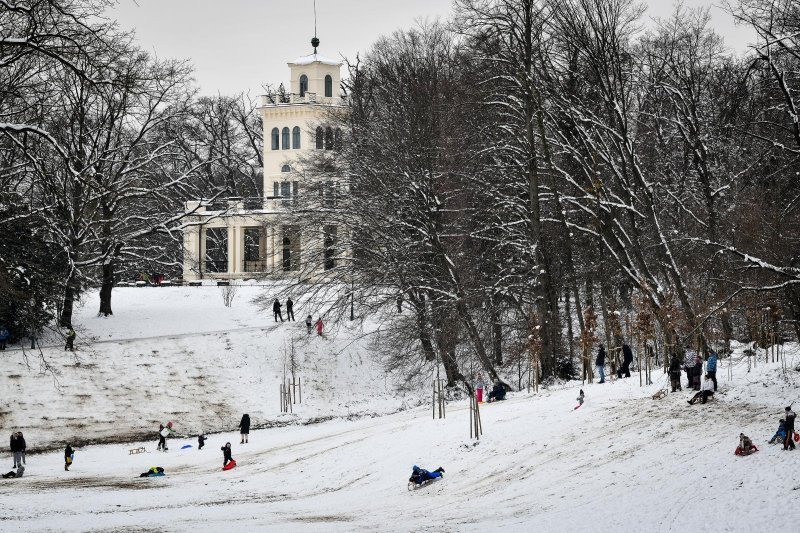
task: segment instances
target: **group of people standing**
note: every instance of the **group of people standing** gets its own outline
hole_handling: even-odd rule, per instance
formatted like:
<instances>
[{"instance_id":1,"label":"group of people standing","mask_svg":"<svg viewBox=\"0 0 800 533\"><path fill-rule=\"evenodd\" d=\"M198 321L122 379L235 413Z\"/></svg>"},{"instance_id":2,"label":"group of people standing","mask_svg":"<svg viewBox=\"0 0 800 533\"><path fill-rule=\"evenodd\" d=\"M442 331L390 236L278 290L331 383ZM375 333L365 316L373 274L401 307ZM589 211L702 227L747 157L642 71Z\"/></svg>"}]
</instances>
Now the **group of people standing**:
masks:
<instances>
[{"instance_id":1,"label":"group of people standing","mask_svg":"<svg viewBox=\"0 0 800 533\"><path fill-rule=\"evenodd\" d=\"M630 367L633 361L633 355L632 350L629 345L623 343L622 347L623 359L622 364L617 372L617 377L619 378L631 376ZM602 343L599 347L595 363L596 371L600 378L599 383L605 383L605 375L606 351Z\"/></svg>"},{"instance_id":2,"label":"group of people standing","mask_svg":"<svg viewBox=\"0 0 800 533\"><path fill-rule=\"evenodd\" d=\"M681 373L685 370L687 379L687 390L693 390L697 392L688 402L693 404L699 401L704 404L717 391L718 385L716 376L718 357L714 350L707 351L705 366L705 375L703 371L703 359L699 353L691 349L687 349L683 364L676 353L671 354L669 368L670 383L672 393L682 389L681 384Z\"/></svg>"},{"instance_id":3,"label":"group of people standing","mask_svg":"<svg viewBox=\"0 0 800 533\"><path fill-rule=\"evenodd\" d=\"M316 330L318 336L323 336L324 322L320 316L315 323L313 320L312 315L307 315L305 322L308 334L312 334L312 329ZM273 305L274 322L283 322L284 320L282 310L282 305L279 299L275 299ZM295 321L293 309L294 303L290 296L286 301L286 321Z\"/></svg>"}]
</instances>

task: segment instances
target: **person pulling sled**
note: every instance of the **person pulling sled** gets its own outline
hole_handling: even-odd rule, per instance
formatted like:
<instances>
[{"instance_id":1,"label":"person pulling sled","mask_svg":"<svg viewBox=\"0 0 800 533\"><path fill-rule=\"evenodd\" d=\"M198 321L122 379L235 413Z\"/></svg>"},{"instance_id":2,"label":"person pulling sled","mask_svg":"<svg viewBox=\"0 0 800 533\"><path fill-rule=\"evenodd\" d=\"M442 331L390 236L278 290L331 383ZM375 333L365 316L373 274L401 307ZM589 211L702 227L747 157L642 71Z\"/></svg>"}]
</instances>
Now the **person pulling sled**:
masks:
<instances>
[{"instance_id":1,"label":"person pulling sled","mask_svg":"<svg viewBox=\"0 0 800 533\"><path fill-rule=\"evenodd\" d=\"M408 486L409 490L413 490L429 484L438 479L442 478L445 471L441 466L432 472L414 465L412 468L412 474L409 479Z\"/></svg>"}]
</instances>

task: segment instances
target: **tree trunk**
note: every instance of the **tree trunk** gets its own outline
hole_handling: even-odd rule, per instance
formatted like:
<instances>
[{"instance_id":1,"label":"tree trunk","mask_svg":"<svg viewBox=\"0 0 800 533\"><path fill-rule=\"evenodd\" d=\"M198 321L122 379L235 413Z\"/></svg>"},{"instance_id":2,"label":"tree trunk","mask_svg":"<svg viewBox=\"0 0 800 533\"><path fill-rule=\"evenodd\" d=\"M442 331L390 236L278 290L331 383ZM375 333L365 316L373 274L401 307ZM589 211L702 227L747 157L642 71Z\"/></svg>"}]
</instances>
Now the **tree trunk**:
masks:
<instances>
[{"instance_id":1,"label":"tree trunk","mask_svg":"<svg viewBox=\"0 0 800 533\"><path fill-rule=\"evenodd\" d=\"M60 327L65 328L72 328L72 319L74 303L76 292L74 288L72 279L70 278L66 285L63 301L63 305L59 322Z\"/></svg>"},{"instance_id":2,"label":"tree trunk","mask_svg":"<svg viewBox=\"0 0 800 533\"><path fill-rule=\"evenodd\" d=\"M108 261L102 265L102 283L100 291L100 305L99 314L106 316L113 315L111 304L112 289L114 284L114 266L113 261Z\"/></svg>"},{"instance_id":3,"label":"tree trunk","mask_svg":"<svg viewBox=\"0 0 800 533\"><path fill-rule=\"evenodd\" d=\"M502 346L502 332L501 315L500 310L497 306L497 300L493 297L490 301L491 331L493 356L494 364L501 367L503 363Z\"/></svg>"}]
</instances>

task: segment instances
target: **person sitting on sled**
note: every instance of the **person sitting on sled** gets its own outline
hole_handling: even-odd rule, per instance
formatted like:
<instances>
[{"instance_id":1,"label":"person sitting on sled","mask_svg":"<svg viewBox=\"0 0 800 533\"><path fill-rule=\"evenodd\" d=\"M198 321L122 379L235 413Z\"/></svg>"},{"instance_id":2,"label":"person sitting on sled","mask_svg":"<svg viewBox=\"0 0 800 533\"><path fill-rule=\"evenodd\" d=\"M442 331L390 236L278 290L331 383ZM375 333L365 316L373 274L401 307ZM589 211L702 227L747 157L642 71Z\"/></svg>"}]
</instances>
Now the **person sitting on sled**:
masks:
<instances>
[{"instance_id":1,"label":"person sitting on sled","mask_svg":"<svg viewBox=\"0 0 800 533\"><path fill-rule=\"evenodd\" d=\"M742 433L740 433L740 440L736 452L737 455L748 455L758 451L757 447L753 443L751 439Z\"/></svg>"},{"instance_id":2,"label":"person sitting on sled","mask_svg":"<svg viewBox=\"0 0 800 533\"><path fill-rule=\"evenodd\" d=\"M767 443L772 444L777 443L782 444L786 438L787 432L786 433L785 421L784 419L780 419L778 428L775 434Z\"/></svg>"},{"instance_id":3,"label":"person sitting on sled","mask_svg":"<svg viewBox=\"0 0 800 533\"><path fill-rule=\"evenodd\" d=\"M579 395L576 399L578 402L578 406L576 406L576 408L581 406L584 403L585 395L584 391L581 388L580 391Z\"/></svg>"},{"instance_id":4,"label":"person sitting on sled","mask_svg":"<svg viewBox=\"0 0 800 533\"><path fill-rule=\"evenodd\" d=\"M235 462L232 457L231 443L227 442L225 446L221 447L221 451L223 452L223 468L227 466L229 462Z\"/></svg>"},{"instance_id":5,"label":"person sitting on sled","mask_svg":"<svg viewBox=\"0 0 800 533\"><path fill-rule=\"evenodd\" d=\"M702 404L706 404L708 397L713 397L714 393L713 386L714 386L713 382L707 373L702 385L702 390L696 393L688 402L691 406L699 400Z\"/></svg>"},{"instance_id":6,"label":"person sitting on sled","mask_svg":"<svg viewBox=\"0 0 800 533\"><path fill-rule=\"evenodd\" d=\"M506 390L502 383L498 380L496 380L494 385L492 389L489 394L489 402L496 401L505 400Z\"/></svg>"},{"instance_id":7,"label":"person sitting on sled","mask_svg":"<svg viewBox=\"0 0 800 533\"><path fill-rule=\"evenodd\" d=\"M149 470L145 472L140 474L140 477L157 477L164 476L165 472L163 467L153 466Z\"/></svg>"},{"instance_id":8,"label":"person sitting on sled","mask_svg":"<svg viewBox=\"0 0 800 533\"><path fill-rule=\"evenodd\" d=\"M412 474L408 481L418 485L426 481L441 478L445 471L441 466L432 472L426 470L415 465L414 465L412 469Z\"/></svg>"}]
</instances>

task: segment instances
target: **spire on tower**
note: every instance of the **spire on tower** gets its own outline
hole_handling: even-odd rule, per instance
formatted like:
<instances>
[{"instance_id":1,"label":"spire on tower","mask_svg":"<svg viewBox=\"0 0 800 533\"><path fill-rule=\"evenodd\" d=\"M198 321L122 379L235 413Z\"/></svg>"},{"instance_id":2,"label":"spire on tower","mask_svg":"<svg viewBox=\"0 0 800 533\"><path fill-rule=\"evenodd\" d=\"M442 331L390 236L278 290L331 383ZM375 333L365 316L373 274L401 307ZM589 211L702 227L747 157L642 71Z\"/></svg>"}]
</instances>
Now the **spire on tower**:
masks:
<instances>
[{"instance_id":1,"label":"spire on tower","mask_svg":"<svg viewBox=\"0 0 800 533\"><path fill-rule=\"evenodd\" d=\"M311 40L312 47L314 48L314 54L317 55L317 47L319 46L320 42L316 35L317 33L317 28L316 5L316 0L314 0L313 4L314 8L314 36Z\"/></svg>"}]
</instances>

